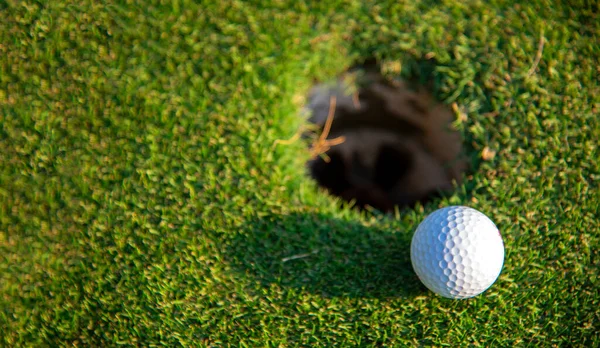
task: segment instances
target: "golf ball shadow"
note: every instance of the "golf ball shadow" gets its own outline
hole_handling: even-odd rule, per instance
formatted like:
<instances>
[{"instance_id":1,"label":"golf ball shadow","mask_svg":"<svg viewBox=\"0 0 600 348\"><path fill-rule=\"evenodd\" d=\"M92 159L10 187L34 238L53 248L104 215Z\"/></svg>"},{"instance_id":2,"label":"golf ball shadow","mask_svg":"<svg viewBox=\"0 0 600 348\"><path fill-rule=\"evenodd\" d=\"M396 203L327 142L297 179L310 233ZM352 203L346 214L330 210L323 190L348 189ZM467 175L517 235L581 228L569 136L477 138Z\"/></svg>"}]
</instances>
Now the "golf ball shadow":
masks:
<instances>
[{"instance_id":1,"label":"golf ball shadow","mask_svg":"<svg viewBox=\"0 0 600 348\"><path fill-rule=\"evenodd\" d=\"M379 298L395 298L410 297L425 293L427 289L422 285L412 268L410 258L410 243L412 231L393 231L364 226L356 222L344 221L319 214L292 214L283 216L272 216L246 223L251 229L230 240L225 254L229 263L243 276L256 280L265 287L277 286L311 292L326 297Z\"/></svg>"}]
</instances>

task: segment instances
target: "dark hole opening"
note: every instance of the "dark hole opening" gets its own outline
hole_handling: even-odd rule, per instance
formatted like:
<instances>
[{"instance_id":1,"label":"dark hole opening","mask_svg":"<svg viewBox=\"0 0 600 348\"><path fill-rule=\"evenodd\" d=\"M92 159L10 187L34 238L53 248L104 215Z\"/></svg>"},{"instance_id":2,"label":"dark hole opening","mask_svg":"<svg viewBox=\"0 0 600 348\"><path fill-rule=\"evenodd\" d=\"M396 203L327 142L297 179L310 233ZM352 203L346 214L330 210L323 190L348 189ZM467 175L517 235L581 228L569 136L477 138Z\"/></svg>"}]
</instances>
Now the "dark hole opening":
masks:
<instances>
[{"instance_id":1,"label":"dark hole opening","mask_svg":"<svg viewBox=\"0 0 600 348\"><path fill-rule=\"evenodd\" d=\"M346 72L335 83L315 85L309 96L310 121L323 129L329 116L332 98L335 98L335 113L327 139L344 138L342 143L334 146L308 163L312 177L331 194L341 197L361 208L372 207L385 212L392 211L395 206L404 207L412 206L417 202L425 203L452 189L455 182L459 185L468 163L462 153L462 141L459 133L450 127L455 115L449 107L439 102L422 86L415 87L405 81L385 79L376 65Z\"/></svg>"}]
</instances>

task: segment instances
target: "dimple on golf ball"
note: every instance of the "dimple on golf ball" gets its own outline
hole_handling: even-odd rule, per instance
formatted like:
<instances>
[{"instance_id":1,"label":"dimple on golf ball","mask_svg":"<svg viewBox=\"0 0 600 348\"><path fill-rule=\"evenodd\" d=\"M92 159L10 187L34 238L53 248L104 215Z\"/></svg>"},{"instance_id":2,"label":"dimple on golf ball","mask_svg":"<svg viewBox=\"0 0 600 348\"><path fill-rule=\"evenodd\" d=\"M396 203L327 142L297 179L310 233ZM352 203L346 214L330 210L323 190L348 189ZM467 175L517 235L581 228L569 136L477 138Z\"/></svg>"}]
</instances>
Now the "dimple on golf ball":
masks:
<instances>
[{"instance_id":1,"label":"dimple on golf ball","mask_svg":"<svg viewBox=\"0 0 600 348\"><path fill-rule=\"evenodd\" d=\"M475 209L463 206L451 206L437 210L424 219L418 227L412 239L411 248L411 259L413 267L417 275L424 285L432 291L444 297L456 299L461 299L473 297L487 290L497 279L501 271L504 261L504 244L498 228L487 216Z\"/></svg>"}]
</instances>

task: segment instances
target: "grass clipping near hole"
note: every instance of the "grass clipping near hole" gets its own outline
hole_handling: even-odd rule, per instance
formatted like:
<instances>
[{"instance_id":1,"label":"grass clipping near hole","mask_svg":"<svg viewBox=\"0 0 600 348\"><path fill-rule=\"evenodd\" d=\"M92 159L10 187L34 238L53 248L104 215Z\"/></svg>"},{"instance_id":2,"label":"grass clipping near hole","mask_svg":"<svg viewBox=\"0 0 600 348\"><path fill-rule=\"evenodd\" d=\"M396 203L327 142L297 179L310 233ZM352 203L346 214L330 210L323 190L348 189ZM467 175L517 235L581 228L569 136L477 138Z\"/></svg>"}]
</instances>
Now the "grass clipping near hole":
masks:
<instances>
[{"instance_id":1,"label":"grass clipping near hole","mask_svg":"<svg viewBox=\"0 0 600 348\"><path fill-rule=\"evenodd\" d=\"M320 156L325 162L329 163L330 159L326 152L334 146L341 144L345 141L345 137L341 136L331 139L327 139L334 119L336 106L336 96L331 96L329 110L325 125L321 133L313 142L310 149L310 155L312 160ZM277 140L274 142L274 146L281 144L290 144L298 140L305 131L310 129L306 126L302 126L293 137L287 140Z\"/></svg>"}]
</instances>

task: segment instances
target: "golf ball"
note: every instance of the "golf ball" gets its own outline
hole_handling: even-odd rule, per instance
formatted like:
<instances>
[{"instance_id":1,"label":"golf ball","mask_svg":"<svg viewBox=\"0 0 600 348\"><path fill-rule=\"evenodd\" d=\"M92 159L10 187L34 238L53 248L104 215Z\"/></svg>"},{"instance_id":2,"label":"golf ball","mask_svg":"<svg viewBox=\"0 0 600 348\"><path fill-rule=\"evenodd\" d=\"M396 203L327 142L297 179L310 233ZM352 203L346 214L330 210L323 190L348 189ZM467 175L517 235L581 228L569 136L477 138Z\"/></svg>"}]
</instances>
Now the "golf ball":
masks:
<instances>
[{"instance_id":1,"label":"golf ball","mask_svg":"<svg viewBox=\"0 0 600 348\"><path fill-rule=\"evenodd\" d=\"M451 206L434 211L420 223L412 239L411 248L411 259L414 270L424 285L432 291L444 297L456 299L470 298L483 292L495 282L501 271L504 260L504 245L498 228L487 216L475 209L463 206Z\"/></svg>"}]
</instances>

